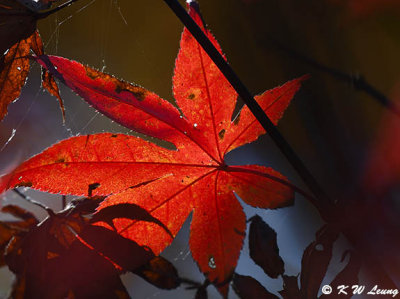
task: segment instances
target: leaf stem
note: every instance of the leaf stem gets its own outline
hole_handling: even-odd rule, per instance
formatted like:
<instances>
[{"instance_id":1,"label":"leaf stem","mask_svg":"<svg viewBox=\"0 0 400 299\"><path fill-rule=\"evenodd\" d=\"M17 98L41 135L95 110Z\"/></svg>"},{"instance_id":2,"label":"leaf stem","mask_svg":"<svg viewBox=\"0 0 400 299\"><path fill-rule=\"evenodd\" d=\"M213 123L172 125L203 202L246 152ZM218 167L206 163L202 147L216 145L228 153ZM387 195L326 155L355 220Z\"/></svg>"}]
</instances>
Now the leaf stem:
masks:
<instances>
[{"instance_id":1,"label":"leaf stem","mask_svg":"<svg viewBox=\"0 0 400 299\"><path fill-rule=\"evenodd\" d=\"M265 113L255 100L249 91L230 66L220 54L203 32L177 0L163 0L181 21L194 37L213 61L242 99L256 118L271 137L272 139L308 187L318 200L317 208L320 212L323 218L327 217L326 212L330 210L332 202L304 164ZM193 0L188 0L189 4Z\"/></svg>"}]
</instances>

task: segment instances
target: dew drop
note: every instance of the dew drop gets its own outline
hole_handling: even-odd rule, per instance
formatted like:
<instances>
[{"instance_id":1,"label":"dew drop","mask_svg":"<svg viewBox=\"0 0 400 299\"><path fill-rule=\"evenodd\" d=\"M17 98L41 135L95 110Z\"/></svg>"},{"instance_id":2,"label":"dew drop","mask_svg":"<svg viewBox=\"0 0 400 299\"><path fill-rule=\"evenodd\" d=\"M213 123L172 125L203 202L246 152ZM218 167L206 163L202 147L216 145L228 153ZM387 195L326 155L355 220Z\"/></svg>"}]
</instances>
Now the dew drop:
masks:
<instances>
[{"instance_id":1,"label":"dew drop","mask_svg":"<svg viewBox=\"0 0 400 299\"><path fill-rule=\"evenodd\" d=\"M19 71L21 71L21 67L18 66L17 69Z\"/></svg>"},{"instance_id":2,"label":"dew drop","mask_svg":"<svg viewBox=\"0 0 400 299\"><path fill-rule=\"evenodd\" d=\"M216 266L215 262L214 257L210 257L208 264L210 268L215 269L216 267Z\"/></svg>"},{"instance_id":3,"label":"dew drop","mask_svg":"<svg viewBox=\"0 0 400 299\"><path fill-rule=\"evenodd\" d=\"M187 133L185 130L184 132L185 136Z\"/></svg>"},{"instance_id":4,"label":"dew drop","mask_svg":"<svg viewBox=\"0 0 400 299\"><path fill-rule=\"evenodd\" d=\"M192 126L197 127L199 125L196 123Z\"/></svg>"},{"instance_id":5,"label":"dew drop","mask_svg":"<svg viewBox=\"0 0 400 299\"><path fill-rule=\"evenodd\" d=\"M183 116L182 115L179 116L182 120Z\"/></svg>"}]
</instances>

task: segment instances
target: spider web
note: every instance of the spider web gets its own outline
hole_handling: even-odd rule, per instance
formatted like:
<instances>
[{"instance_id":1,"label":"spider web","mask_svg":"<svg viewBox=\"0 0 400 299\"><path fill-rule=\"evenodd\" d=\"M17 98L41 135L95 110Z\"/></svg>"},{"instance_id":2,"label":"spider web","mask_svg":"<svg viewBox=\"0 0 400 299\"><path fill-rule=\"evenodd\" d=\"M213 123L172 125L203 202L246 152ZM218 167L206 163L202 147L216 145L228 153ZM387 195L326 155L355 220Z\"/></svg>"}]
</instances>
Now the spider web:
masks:
<instances>
[{"instance_id":1,"label":"spider web","mask_svg":"<svg viewBox=\"0 0 400 299\"><path fill-rule=\"evenodd\" d=\"M156 6L152 1L135 1L135 6L128 0L80 0L70 7L59 12L45 20L39 26L47 54L58 55L85 63L102 71L108 72L128 81L137 83L171 100L171 77L182 25L167 10L160 0ZM60 84L60 91L66 107L66 119L63 123L57 101L40 88L40 68L33 65L26 85L23 89L20 99L9 107L9 113L1 125L0 134L0 172L3 173L58 141L72 136L108 132L135 134L106 118L94 110L67 88ZM300 205L296 204L295 209L285 209L278 211L262 211L249 207L242 203L249 218L256 213L260 215L277 231L279 246L286 265L286 274L295 276L299 273L302 250L314 239L315 228L320 225L318 219L310 226L302 226L305 216L304 202L300 197ZM205 279L191 258L188 242L190 221L190 216L171 246L164 251L163 255L177 267L180 276L201 282ZM162 291L150 285L132 274L125 274L122 279L133 298L157 298L194 297L194 292L181 288L171 291ZM237 269L237 273L253 276L271 291L275 293L282 288L282 279L270 279L250 259L246 240ZM230 154L228 163L247 164L255 163L273 166L256 152L255 147L247 147ZM25 194L41 202L55 210L61 210L61 196L48 194L26 189ZM41 219L46 218L46 213L38 207L28 205L14 193L8 192L3 199L2 205L13 204L21 205L33 212ZM3 273L0 297L6 293L11 283L11 273L3 269ZM209 298L220 298L214 287L208 287ZM255 146L271 147L268 139L261 139ZM236 294L231 290L229 298L237 298ZM281 169L282 161L278 160L276 169ZM282 173L290 173L291 169L285 169ZM292 239L293 234L301 241Z\"/></svg>"}]
</instances>

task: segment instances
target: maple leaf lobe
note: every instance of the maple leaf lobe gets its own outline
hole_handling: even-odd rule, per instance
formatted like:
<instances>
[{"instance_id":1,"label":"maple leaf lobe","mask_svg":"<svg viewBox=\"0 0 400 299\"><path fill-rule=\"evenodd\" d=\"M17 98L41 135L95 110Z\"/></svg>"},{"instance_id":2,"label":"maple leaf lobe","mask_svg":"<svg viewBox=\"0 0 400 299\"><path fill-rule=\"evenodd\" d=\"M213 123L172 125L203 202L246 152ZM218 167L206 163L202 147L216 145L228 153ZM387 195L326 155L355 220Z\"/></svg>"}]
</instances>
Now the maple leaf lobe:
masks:
<instances>
[{"instance_id":1,"label":"maple leaf lobe","mask_svg":"<svg viewBox=\"0 0 400 299\"><path fill-rule=\"evenodd\" d=\"M226 79L185 28L173 76L173 93L183 115L172 105L155 94L141 87L119 80L114 77L65 58L41 55L36 58L39 63L98 110L126 127L174 144L176 150L168 150L136 137L119 134L101 134L73 137L53 146L24 163L8 176L1 178L0 189L13 186L20 181L31 181L34 189L80 195L86 194L89 185L95 182L101 185L93 191L94 195L111 195L99 206L99 213L110 207L127 204L133 204L148 211L150 215L161 222L167 230L153 221L139 221L121 216L110 220L104 225L110 229L114 229L122 236L149 247L157 255L170 244L189 214L193 211L190 238L190 247L194 258L201 269L224 295L227 291L227 282L233 274L243 243L246 226L246 217L235 193L251 206L266 208L278 208L293 202L293 188L284 176L269 168L255 165L239 166L227 166L224 161L225 154L237 147L255 140L265 132L248 109L244 107L232 123L232 116L238 95ZM299 78L256 97L264 111L277 123L304 78ZM216 40L205 27L198 12L190 6L189 12L220 52L222 51ZM216 242L209 242L211 236Z\"/></svg>"}]
</instances>

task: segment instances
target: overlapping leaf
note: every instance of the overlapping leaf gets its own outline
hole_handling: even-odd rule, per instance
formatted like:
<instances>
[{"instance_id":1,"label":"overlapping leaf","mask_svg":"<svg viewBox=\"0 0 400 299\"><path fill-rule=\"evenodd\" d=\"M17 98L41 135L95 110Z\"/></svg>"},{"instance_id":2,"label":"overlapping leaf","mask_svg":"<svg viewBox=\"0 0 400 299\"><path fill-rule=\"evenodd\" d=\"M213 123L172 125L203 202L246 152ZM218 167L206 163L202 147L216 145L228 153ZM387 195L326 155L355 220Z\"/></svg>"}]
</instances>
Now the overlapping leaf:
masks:
<instances>
[{"instance_id":1,"label":"overlapping leaf","mask_svg":"<svg viewBox=\"0 0 400 299\"><path fill-rule=\"evenodd\" d=\"M145 263L155 257L150 250L103 227L89 225L89 215L94 212L102 197L92 197L73 201L67 208L60 212L55 213L48 209L49 216L37 226L38 221L30 214L20 208L8 205L3 211L19 216L23 221L3 223L12 228L17 228L5 250L5 261L11 271L16 274L16 280L12 293L13 298L86 298L90 297L103 298L129 298L120 278L121 272L139 270L143 268ZM132 219L136 215L131 215ZM161 267L156 268L154 272Z\"/></svg>"},{"instance_id":2,"label":"overlapping leaf","mask_svg":"<svg viewBox=\"0 0 400 299\"><path fill-rule=\"evenodd\" d=\"M5 266L4 255L7 246L10 241L15 235L19 235L24 234L31 228L38 224L39 222L33 214L17 206L9 205L2 208L1 211L12 215L20 219L16 221L1 221L0 224L0 266Z\"/></svg>"},{"instance_id":3,"label":"overlapping leaf","mask_svg":"<svg viewBox=\"0 0 400 299\"><path fill-rule=\"evenodd\" d=\"M8 50L0 59L0 121L4 118L7 113L7 106L20 96L22 87L24 86L30 69L30 53L31 49L38 55L44 55L43 44L38 31L34 31L34 33L25 39L20 40L10 48ZM63 103L59 94L58 87L52 75L45 70L43 70L42 86L52 94L58 98L63 115L64 115L64 110Z\"/></svg>"},{"instance_id":4,"label":"overlapping leaf","mask_svg":"<svg viewBox=\"0 0 400 299\"><path fill-rule=\"evenodd\" d=\"M36 28L36 19L34 13L22 4L15 0L0 0L0 15L1 19L0 26L0 55L3 55L4 52L20 41L28 38L35 32Z\"/></svg>"},{"instance_id":5,"label":"overlapping leaf","mask_svg":"<svg viewBox=\"0 0 400 299\"><path fill-rule=\"evenodd\" d=\"M234 193L238 194L245 202L253 206L265 208L278 208L292 203L293 189L285 177L270 168L255 165L241 166L227 166L224 161L225 154L235 148L256 139L265 132L246 107L231 121L237 95L221 73L187 30L185 29L182 36L173 82L174 95L183 115L174 106L153 93L139 86L130 84L76 62L59 57L41 55L36 58L45 68L99 111L128 128L172 143L177 150L166 149L136 137L118 134L99 134L75 137L62 141L22 164L11 173L1 178L0 191L16 186L27 186L48 192L80 195L85 194L89 185L96 184L93 195L110 195L101 205L100 210L114 205L129 203L142 207L165 226L168 230L157 223L134 220L122 215L110 225L103 222L104 225L139 244L148 246L157 254L170 244L188 215L193 211L190 240L191 251L201 270L218 286L224 295L227 291L227 281L231 278L238 259L245 233L245 215ZM299 78L256 97L257 101L272 120L277 123L304 78ZM220 49L215 39L205 27L198 12L191 6L189 12L214 44Z\"/></svg>"},{"instance_id":6,"label":"overlapping leaf","mask_svg":"<svg viewBox=\"0 0 400 299\"><path fill-rule=\"evenodd\" d=\"M283 275L284 271L284 263L282 259L279 254L279 249L277 243L277 234L268 224L264 222L260 216L256 215L251 220L249 236L249 248L250 256L256 264L260 266L264 271L268 275L273 278L277 278L279 275Z\"/></svg>"},{"instance_id":7,"label":"overlapping leaf","mask_svg":"<svg viewBox=\"0 0 400 299\"><path fill-rule=\"evenodd\" d=\"M1 19L0 24L0 121L6 116L8 105L17 99L20 95L22 87L25 85L26 79L30 69L30 49L37 55L43 55L44 53L42 40L36 28L37 14L15 0L0 0L0 15ZM52 75L43 68L42 86L51 94L57 97L59 101L63 116L64 118L64 107L59 92L58 87ZM32 2L38 5L47 6L51 1L44 1Z\"/></svg>"},{"instance_id":8,"label":"overlapping leaf","mask_svg":"<svg viewBox=\"0 0 400 299\"><path fill-rule=\"evenodd\" d=\"M7 53L0 58L0 120L2 120L7 113L7 108L9 104L19 97L21 90L25 83L30 68L29 57L30 51L32 44L37 42L40 38L37 31L28 37L19 41L9 49Z\"/></svg>"},{"instance_id":9,"label":"overlapping leaf","mask_svg":"<svg viewBox=\"0 0 400 299\"><path fill-rule=\"evenodd\" d=\"M271 293L267 290L255 279L253 277L235 274L233 280L233 287L235 291L239 296L240 298L247 299L276 299L280 298Z\"/></svg>"},{"instance_id":10,"label":"overlapping leaf","mask_svg":"<svg viewBox=\"0 0 400 299\"><path fill-rule=\"evenodd\" d=\"M305 298L317 298L321 283L326 274L327 269L332 256L333 243L335 242L338 237L338 232L332 229L327 224L316 233L316 240L309 245L304 251L302 259L302 270L300 279L301 285L301 292Z\"/></svg>"}]
</instances>

